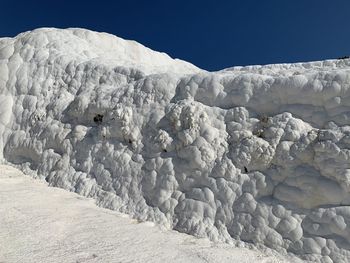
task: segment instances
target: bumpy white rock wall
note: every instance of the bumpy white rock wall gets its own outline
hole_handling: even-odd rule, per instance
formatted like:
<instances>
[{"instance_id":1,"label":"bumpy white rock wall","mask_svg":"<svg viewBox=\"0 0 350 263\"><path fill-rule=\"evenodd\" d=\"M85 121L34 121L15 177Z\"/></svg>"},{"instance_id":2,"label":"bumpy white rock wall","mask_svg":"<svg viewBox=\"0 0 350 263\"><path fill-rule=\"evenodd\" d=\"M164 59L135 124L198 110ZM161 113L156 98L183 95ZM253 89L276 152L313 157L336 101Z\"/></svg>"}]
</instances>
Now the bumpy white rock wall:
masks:
<instances>
[{"instance_id":1,"label":"bumpy white rock wall","mask_svg":"<svg viewBox=\"0 0 350 263\"><path fill-rule=\"evenodd\" d=\"M79 29L60 30L54 29L41 29L11 38L0 39L0 156L5 161L18 165L26 172L34 171L53 185L94 198L102 206L128 213L141 220L152 220L180 231L221 241L240 240L299 255L303 259L319 262L350 262L350 60L235 68L212 73L203 71L190 64L150 50L134 42L126 41L112 36Z\"/></svg>"}]
</instances>

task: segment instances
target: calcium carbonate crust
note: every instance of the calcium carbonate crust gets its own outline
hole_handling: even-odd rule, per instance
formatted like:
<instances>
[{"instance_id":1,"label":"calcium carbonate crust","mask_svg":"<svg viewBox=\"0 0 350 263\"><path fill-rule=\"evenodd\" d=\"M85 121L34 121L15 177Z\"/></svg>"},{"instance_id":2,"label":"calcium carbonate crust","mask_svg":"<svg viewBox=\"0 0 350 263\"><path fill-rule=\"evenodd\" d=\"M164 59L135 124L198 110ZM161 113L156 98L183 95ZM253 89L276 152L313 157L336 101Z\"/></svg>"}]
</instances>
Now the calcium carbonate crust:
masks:
<instances>
[{"instance_id":1,"label":"calcium carbonate crust","mask_svg":"<svg viewBox=\"0 0 350 263\"><path fill-rule=\"evenodd\" d=\"M19 166L28 173L33 172L45 178L50 184L96 199L99 205L130 214L141 220L151 220L182 232L218 241L231 242L238 240L274 249L282 253L294 253L304 260L319 262L350 262L350 60L344 60L234 68L211 73L201 70L186 62L172 59L165 54L152 51L139 44L112 36L81 29L46 29L23 33L14 38L0 38L0 156L2 160Z\"/></svg>"}]
</instances>

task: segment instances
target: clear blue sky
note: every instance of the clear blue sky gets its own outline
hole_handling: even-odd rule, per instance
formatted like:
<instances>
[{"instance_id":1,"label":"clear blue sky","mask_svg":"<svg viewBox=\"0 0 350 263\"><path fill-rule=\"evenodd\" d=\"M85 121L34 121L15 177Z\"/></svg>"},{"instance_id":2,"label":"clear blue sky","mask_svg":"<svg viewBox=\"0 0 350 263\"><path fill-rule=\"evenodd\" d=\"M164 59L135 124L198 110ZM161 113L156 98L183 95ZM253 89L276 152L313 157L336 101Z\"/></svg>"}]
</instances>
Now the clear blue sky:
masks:
<instances>
[{"instance_id":1,"label":"clear blue sky","mask_svg":"<svg viewBox=\"0 0 350 263\"><path fill-rule=\"evenodd\" d=\"M108 32L127 39L133 39L155 50L165 52L172 56L189 61L202 68L209 70L215 70L236 65L263 64L286 62L294 62L327 59L350 55L350 0L247 0L207 1L181 0L107 1L51 0L16 1L8 0L1 2L0 31L0 36L14 36L18 33L40 27L81 27L93 30Z\"/></svg>"}]
</instances>

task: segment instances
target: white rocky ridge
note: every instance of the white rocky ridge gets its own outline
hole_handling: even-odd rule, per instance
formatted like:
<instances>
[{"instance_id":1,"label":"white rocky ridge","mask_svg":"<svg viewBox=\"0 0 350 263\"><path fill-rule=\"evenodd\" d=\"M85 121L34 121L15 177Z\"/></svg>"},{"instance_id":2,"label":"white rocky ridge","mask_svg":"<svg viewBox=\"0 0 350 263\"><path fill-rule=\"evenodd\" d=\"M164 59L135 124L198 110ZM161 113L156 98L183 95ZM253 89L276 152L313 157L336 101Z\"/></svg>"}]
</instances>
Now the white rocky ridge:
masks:
<instances>
[{"instance_id":1,"label":"white rocky ridge","mask_svg":"<svg viewBox=\"0 0 350 263\"><path fill-rule=\"evenodd\" d=\"M179 231L220 241L231 242L239 240L274 249L282 253L293 253L306 260L318 262L350 262L350 60L333 60L318 62L232 68L216 72L206 72L190 64L150 50L137 43L123 40L113 36L80 29L39 29L0 40L0 150L2 161L14 164L27 173L45 178L50 185L60 187L95 199L100 206L127 213L140 220L150 220Z\"/></svg>"}]
</instances>

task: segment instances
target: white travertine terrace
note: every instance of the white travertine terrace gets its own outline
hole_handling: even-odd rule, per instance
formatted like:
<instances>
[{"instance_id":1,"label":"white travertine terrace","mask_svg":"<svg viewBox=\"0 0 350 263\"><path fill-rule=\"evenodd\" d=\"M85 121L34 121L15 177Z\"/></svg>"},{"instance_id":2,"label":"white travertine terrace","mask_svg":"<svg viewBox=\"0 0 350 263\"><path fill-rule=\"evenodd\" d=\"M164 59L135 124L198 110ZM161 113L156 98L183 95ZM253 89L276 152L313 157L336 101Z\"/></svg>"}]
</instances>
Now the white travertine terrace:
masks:
<instances>
[{"instance_id":1,"label":"white travertine terrace","mask_svg":"<svg viewBox=\"0 0 350 263\"><path fill-rule=\"evenodd\" d=\"M44 28L21 34L14 38L0 38L0 158L19 167L26 173L43 177L53 186L61 187L95 199L99 205L130 214L139 220L150 220L177 230L198 236L205 236L215 241L233 242L239 240L274 249L282 253L294 253L303 259L318 262L350 262L350 60L333 60L305 63L242 67L237 67L216 72L207 72L188 63L151 50L135 42L121 39L114 36L81 29L62 29Z\"/></svg>"}]
</instances>

